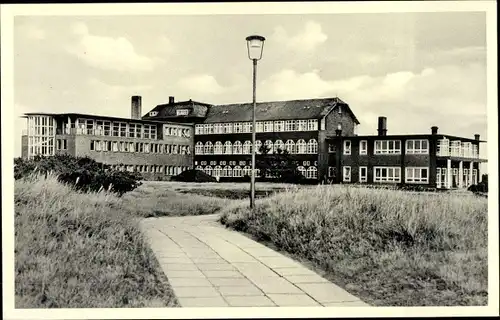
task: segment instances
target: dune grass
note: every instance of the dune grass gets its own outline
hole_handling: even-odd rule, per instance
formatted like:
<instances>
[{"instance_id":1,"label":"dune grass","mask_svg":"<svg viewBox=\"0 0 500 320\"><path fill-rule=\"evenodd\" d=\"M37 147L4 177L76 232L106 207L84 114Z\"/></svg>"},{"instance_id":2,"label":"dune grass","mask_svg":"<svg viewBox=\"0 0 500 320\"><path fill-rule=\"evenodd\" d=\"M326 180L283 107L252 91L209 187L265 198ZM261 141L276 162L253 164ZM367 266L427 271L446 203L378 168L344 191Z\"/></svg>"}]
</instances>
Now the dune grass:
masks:
<instances>
[{"instance_id":1,"label":"dune grass","mask_svg":"<svg viewBox=\"0 0 500 320\"><path fill-rule=\"evenodd\" d=\"M161 272L152 252L149 248L132 217L124 210L123 201L112 194L100 193L78 193L67 186L59 183L55 176L31 177L15 181L15 280L16 308L73 308L156 307L177 306L177 302L165 277Z\"/></svg>"},{"instance_id":2,"label":"dune grass","mask_svg":"<svg viewBox=\"0 0 500 320\"><path fill-rule=\"evenodd\" d=\"M221 222L237 230L244 231L256 238L315 266L326 277L371 304L379 306L478 306L487 304L487 199L471 196L467 197L444 194L419 194L400 191L352 188L341 186L317 186L317 187L286 191L256 202L256 209L252 213L246 203L229 206L222 211Z\"/></svg>"}]
</instances>

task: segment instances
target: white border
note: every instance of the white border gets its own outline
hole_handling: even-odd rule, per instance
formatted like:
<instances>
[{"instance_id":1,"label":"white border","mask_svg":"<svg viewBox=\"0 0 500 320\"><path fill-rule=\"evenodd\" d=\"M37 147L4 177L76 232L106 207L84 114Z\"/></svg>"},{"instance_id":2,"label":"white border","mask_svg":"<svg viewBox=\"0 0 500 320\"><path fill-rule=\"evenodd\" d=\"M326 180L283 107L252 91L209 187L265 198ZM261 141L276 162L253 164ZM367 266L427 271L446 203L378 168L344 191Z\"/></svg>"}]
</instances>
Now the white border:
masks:
<instances>
[{"instance_id":1,"label":"white border","mask_svg":"<svg viewBox=\"0 0 500 320\"><path fill-rule=\"evenodd\" d=\"M88 318L105 319L120 318L124 319L195 318L316 317L350 317L363 316L368 317L387 316L465 316L498 315L498 203L494 197L498 194L497 121L498 116L497 81L497 22L495 1L417 1L411 2L392 1L388 2L365 2L251 3L233 3L133 4L29 4L1 5L1 52L2 158L2 234L4 319L65 319ZM487 88L489 153L488 158L490 186L489 211L489 253L488 257L489 273L488 283L489 293L489 305L484 307L411 307L343 308L183 308L161 309L152 308L138 309L14 309L14 258L13 207L13 157L12 120L14 116L13 81L13 16L18 15L53 16L85 15L183 15L226 14L288 14L414 12L437 12L440 11L481 11L487 13Z\"/></svg>"}]
</instances>

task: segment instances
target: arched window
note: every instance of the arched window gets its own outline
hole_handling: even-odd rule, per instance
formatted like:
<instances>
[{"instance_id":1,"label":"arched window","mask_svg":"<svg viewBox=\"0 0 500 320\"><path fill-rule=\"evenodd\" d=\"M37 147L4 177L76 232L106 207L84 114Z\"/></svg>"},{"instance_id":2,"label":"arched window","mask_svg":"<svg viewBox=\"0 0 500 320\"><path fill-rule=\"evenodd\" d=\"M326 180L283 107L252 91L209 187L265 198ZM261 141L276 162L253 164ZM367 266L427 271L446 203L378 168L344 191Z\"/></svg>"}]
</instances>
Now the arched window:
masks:
<instances>
[{"instance_id":1,"label":"arched window","mask_svg":"<svg viewBox=\"0 0 500 320\"><path fill-rule=\"evenodd\" d=\"M213 171L213 176L216 176L221 177L222 171L222 170L221 166L216 166Z\"/></svg>"},{"instance_id":2,"label":"arched window","mask_svg":"<svg viewBox=\"0 0 500 320\"><path fill-rule=\"evenodd\" d=\"M196 166L195 170L196 169L197 170L204 171L203 167L201 166Z\"/></svg>"},{"instance_id":3,"label":"arched window","mask_svg":"<svg viewBox=\"0 0 500 320\"><path fill-rule=\"evenodd\" d=\"M243 145L243 149L242 153L245 154L250 154L251 152L251 148L252 144L249 140L245 141Z\"/></svg>"},{"instance_id":4,"label":"arched window","mask_svg":"<svg viewBox=\"0 0 500 320\"><path fill-rule=\"evenodd\" d=\"M307 145L305 141L306 140L301 139L299 140L298 140L296 145L297 153L300 154L305 154L307 150Z\"/></svg>"},{"instance_id":5,"label":"arched window","mask_svg":"<svg viewBox=\"0 0 500 320\"><path fill-rule=\"evenodd\" d=\"M244 177L245 175L250 176L251 174L251 167L249 166L245 166L243 169L243 173Z\"/></svg>"},{"instance_id":6,"label":"arched window","mask_svg":"<svg viewBox=\"0 0 500 320\"><path fill-rule=\"evenodd\" d=\"M222 154L223 152L223 146L221 142L219 141L217 141L214 146L214 154Z\"/></svg>"},{"instance_id":7,"label":"arched window","mask_svg":"<svg viewBox=\"0 0 500 320\"><path fill-rule=\"evenodd\" d=\"M212 175L213 171L211 166L206 166L204 171L206 171L204 172L208 175Z\"/></svg>"},{"instance_id":8,"label":"arched window","mask_svg":"<svg viewBox=\"0 0 500 320\"><path fill-rule=\"evenodd\" d=\"M274 149L276 153L280 151L284 151L284 144L282 140L276 140L274 144Z\"/></svg>"},{"instance_id":9,"label":"arched window","mask_svg":"<svg viewBox=\"0 0 500 320\"><path fill-rule=\"evenodd\" d=\"M313 166L312 166L307 169L307 176L305 176L309 179L317 179L317 168Z\"/></svg>"},{"instance_id":10,"label":"arched window","mask_svg":"<svg viewBox=\"0 0 500 320\"><path fill-rule=\"evenodd\" d=\"M233 170L233 176L236 177L242 177L242 168L239 166L235 166Z\"/></svg>"},{"instance_id":11,"label":"arched window","mask_svg":"<svg viewBox=\"0 0 500 320\"><path fill-rule=\"evenodd\" d=\"M262 153L260 152L261 150L260 151L262 144L263 143L259 140L256 140L255 145L257 155L258 154Z\"/></svg>"},{"instance_id":12,"label":"arched window","mask_svg":"<svg viewBox=\"0 0 500 320\"><path fill-rule=\"evenodd\" d=\"M242 146L240 141L235 141L233 145L233 154L241 154L242 152Z\"/></svg>"},{"instance_id":13,"label":"arched window","mask_svg":"<svg viewBox=\"0 0 500 320\"><path fill-rule=\"evenodd\" d=\"M231 167L229 166L225 166L222 171L222 175L220 176L225 177L232 177L233 173L233 171Z\"/></svg>"},{"instance_id":14,"label":"arched window","mask_svg":"<svg viewBox=\"0 0 500 320\"><path fill-rule=\"evenodd\" d=\"M195 153L199 155L202 155L203 153L203 143L199 141L199 142L196 143L195 148ZM170 151L169 149L168 151ZM167 154L167 151L166 152Z\"/></svg>"},{"instance_id":15,"label":"arched window","mask_svg":"<svg viewBox=\"0 0 500 320\"><path fill-rule=\"evenodd\" d=\"M269 149L268 154L272 154L274 151L274 145L272 141L270 140L266 140L264 144L266 147L266 149Z\"/></svg>"},{"instance_id":16,"label":"arched window","mask_svg":"<svg viewBox=\"0 0 500 320\"><path fill-rule=\"evenodd\" d=\"M293 140L287 140L285 144L285 148L290 154L294 154L296 153L295 150L296 152L295 144Z\"/></svg>"},{"instance_id":17,"label":"arched window","mask_svg":"<svg viewBox=\"0 0 500 320\"><path fill-rule=\"evenodd\" d=\"M308 141L307 148L307 153L312 154L316 154L318 151L318 144L316 140L315 139L311 139Z\"/></svg>"},{"instance_id":18,"label":"arched window","mask_svg":"<svg viewBox=\"0 0 500 320\"><path fill-rule=\"evenodd\" d=\"M207 141L205 144L204 149L204 154L213 154L213 145L211 141Z\"/></svg>"},{"instance_id":19,"label":"arched window","mask_svg":"<svg viewBox=\"0 0 500 320\"><path fill-rule=\"evenodd\" d=\"M226 141L224 145L224 154L232 154L232 143L230 141Z\"/></svg>"},{"instance_id":20,"label":"arched window","mask_svg":"<svg viewBox=\"0 0 500 320\"><path fill-rule=\"evenodd\" d=\"M306 177L306 170L303 166L299 166L298 168L297 166L297 170L305 177Z\"/></svg>"}]
</instances>

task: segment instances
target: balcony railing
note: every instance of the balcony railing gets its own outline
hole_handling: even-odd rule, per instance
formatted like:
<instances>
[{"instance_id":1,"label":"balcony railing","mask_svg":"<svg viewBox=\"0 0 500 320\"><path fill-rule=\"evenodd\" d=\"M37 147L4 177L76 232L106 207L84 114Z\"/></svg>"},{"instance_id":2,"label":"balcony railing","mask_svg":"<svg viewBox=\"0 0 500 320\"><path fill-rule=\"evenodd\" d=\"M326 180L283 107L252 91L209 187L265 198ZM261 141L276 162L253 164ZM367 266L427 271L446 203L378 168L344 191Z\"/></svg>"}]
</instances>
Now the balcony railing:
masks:
<instances>
[{"instance_id":1,"label":"balcony railing","mask_svg":"<svg viewBox=\"0 0 500 320\"><path fill-rule=\"evenodd\" d=\"M438 149L437 156L444 156L459 157L464 158L479 159L479 154L478 156L477 150L464 149L462 148L451 147L447 145L438 145Z\"/></svg>"},{"instance_id":2,"label":"balcony railing","mask_svg":"<svg viewBox=\"0 0 500 320\"><path fill-rule=\"evenodd\" d=\"M144 132L139 138L135 134L132 137L127 131L124 136L122 132L113 132L113 130L96 129L80 128L66 128L59 129L55 130L57 135L86 135L106 137L115 138L133 138L149 140L158 140L158 136L152 138L151 136L145 137Z\"/></svg>"}]
</instances>

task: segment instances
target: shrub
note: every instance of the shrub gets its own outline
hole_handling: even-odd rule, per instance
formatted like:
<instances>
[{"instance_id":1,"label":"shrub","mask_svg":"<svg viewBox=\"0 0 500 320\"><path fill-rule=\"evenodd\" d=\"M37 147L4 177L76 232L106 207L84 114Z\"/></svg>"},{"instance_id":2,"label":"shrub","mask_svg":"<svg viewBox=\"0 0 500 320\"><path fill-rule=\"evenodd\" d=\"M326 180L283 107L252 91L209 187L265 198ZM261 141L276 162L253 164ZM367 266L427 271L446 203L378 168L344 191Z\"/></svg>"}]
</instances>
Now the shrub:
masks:
<instances>
[{"instance_id":1,"label":"shrub","mask_svg":"<svg viewBox=\"0 0 500 320\"><path fill-rule=\"evenodd\" d=\"M483 181L478 184L476 184L469 186L468 191L474 192L475 193L479 192L486 193L488 192L488 184Z\"/></svg>"},{"instance_id":2,"label":"shrub","mask_svg":"<svg viewBox=\"0 0 500 320\"><path fill-rule=\"evenodd\" d=\"M214 182L218 181L214 177L209 175L202 171L193 169L192 170L188 170L184 171L178 175L172 177L173 182L174 181L185 182Z\"/></svg>"},{"instance_id":3,"label":"shrub","mask_svg":"<svg viewBox=\"0 0 500 320\"><path fill-rule=\"evenodd\" d=\"M111 170L110 166L100 163L89 157L75 157L67 155L54 155L56 156L44 157L38 156L28 160L19 158L15 159L15 164L14 171L15 179L20 179L28 176L34 173L46 175L51 172L56 174L59 181L70 185L76 189L84 192L105 190L117 193L120 196L127 192L132 190L140 185L141 176L131 172Z\"/></svg>"}]
</instances>

